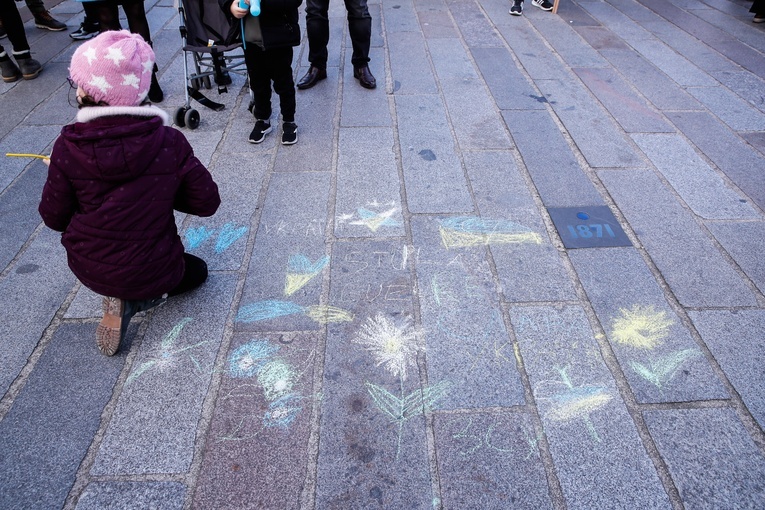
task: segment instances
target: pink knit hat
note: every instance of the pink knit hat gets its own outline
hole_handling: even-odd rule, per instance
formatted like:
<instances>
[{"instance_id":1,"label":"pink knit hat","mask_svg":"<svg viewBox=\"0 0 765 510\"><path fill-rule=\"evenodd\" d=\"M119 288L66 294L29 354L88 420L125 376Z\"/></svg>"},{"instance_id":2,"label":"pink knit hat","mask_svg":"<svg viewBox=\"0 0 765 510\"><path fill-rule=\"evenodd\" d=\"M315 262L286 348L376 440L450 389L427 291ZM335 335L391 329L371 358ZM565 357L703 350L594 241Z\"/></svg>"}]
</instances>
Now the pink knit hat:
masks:
<instances>
[{"instance_id":1,"label":"pink knit hat","mask_svg":"<svg viewBox=\"0 0 765 510\"><path fill-rule=\"evenodd\" d=\"M71 79L96 101L103 101L111 106L136 106L142 103L148 92L155 60L154 52L141 36L124 30L118 31L106 31L79 46L72 58L70 68Z\"/></svg>"}]
</instances>

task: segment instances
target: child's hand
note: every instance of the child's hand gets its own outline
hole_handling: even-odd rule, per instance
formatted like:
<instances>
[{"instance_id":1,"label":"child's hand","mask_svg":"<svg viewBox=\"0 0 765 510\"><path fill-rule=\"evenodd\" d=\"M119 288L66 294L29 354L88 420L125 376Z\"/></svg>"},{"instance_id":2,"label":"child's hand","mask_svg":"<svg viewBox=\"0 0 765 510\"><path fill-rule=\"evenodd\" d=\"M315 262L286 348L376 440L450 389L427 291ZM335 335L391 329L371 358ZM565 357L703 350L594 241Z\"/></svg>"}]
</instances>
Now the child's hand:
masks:
<instances>
[{"instance_id":1,"label":"child's hand","mask_svg":"<svg viewBox=\"0 0 765 510\"><path fill-rule=\"evenodd\" d=\"M235 0L231 3L230 12L235 18L240 19L246 16L249 12L249 0L243 0L248 5L244 8L240 7L240 0Z\"/></svg>"},{"instance_id":2,"label":"child's hand","mask_svg":"<svg viewBox=\"0 0 765 510\"><path fill-rule=\"evenodd\" d=\"M43 163L47 166L49 167L51 162L50 158L49 158L45 157L47 158L42 159Z\"/></svg>"}]
</instances>

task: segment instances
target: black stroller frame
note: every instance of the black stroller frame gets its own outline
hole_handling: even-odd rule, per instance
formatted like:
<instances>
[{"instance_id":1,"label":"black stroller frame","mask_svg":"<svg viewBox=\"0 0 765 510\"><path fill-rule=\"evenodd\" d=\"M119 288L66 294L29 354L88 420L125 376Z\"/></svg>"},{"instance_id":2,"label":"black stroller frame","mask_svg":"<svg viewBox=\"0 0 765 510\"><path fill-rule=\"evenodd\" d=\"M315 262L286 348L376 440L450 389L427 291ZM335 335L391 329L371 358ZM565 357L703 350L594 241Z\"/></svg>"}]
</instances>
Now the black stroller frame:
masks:
<instances>
[{"instance_id":1,"label":"black stroller frame","mask_svg":"<svg viewBox=\"0 0 765 510\"><path fill-rule=\"evenodd\" d=\"M173 119L176 125L196 130L200 122L200 114L190 106L192 98L201 104L216 111L224 110L225 105L213 101L200 92L201 88L212 89L211 76L215 82L219 94L228 92L226 85L231 83L230 73L247 76L242 46L239 36L239 25L232 27L216 0L179 0L180 30L182 41L185 87L185 105L177 109ZM188 53L193 55L194 74L189 74ZM238 49L242 51L231 56L226 54Z\"/></svg>"}]
</instances>

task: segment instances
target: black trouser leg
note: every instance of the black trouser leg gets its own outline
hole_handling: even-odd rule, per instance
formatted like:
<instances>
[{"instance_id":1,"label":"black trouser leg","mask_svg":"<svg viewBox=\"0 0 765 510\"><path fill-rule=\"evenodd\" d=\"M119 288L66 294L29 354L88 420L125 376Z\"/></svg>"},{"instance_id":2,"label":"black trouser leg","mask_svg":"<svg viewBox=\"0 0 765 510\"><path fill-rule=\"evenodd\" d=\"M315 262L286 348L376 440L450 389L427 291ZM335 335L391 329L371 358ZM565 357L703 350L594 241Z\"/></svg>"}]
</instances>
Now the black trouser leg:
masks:
<instances>
[{"instance_id":1,"label":"black trouser leg","mask_svg":"<svg viewBox=\"0 0 765 510\"><path fill-rule=\"evenodd\" d=\"M309 44L309 54L308 58L312 65L322 69L326 68L328 56L327 45L329 41L329 23L328 16L329 0L307 0L306 7L306 21L307 33Z\"/></svg>"},{"instance_id":2,"label":"black trouser leg","mask_svg":"<svg viewBox=\"0 0 765 510\"><path fill-rule=\"evenodd\" d=\"M353 67L362 67L367 65L369 61L369 54L370 46L372 21L367 6L367 0L345 0L345 5L348 13L347 20L348 18L349 33L352 43L353 52L351 60Z\"/></svg>"},{"instance_id":3,"label":"black trouser leg","mask_svg":"<svg viewBox=\"0 0 765 510\"><path fill-rule=\"evenodd\" d=\"M13 51L20 52L29 50L30 48L26 37L22 19L16 6L14 0L0 0L0 19L11 43ZM0 46L0 52L2 52L2 46Z\"/></svg>"},{"instance_id":4,"label":"black trouser leg","mask_svg":"<svg viewBox=\"0 0 765 510\"><path fill-rule=\"evenodd\" d=\"M185 269L183 277L180 283L172 290L168 294L168 296L175 296L195 289L203 284L206 280L208 276L208 270L206 262L200 258L184 252L183 257L185 265Z\"/></svg>"}]
</instances>

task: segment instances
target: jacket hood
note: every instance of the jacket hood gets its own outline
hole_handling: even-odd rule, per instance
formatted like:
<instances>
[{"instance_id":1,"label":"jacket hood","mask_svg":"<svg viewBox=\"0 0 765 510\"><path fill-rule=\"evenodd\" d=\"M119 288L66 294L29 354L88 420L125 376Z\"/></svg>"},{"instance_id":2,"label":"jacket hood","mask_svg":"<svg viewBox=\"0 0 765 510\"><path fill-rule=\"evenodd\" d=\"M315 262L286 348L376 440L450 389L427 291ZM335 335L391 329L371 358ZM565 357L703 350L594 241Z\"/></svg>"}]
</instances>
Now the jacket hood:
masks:
<instances>
[{"instance_id":1,"label":"jacket hood","mask_svg":"<svg viewBox=\"0 0 765 510\"><path fill-rule=\"evenodd\" d=\"M169 124L169 116L157 107L91 107L81 109L78 113L76 123L65 126L61 135L73 160L72 164L77 165L84 171L92 174L96 178L111 182L131 180L145 172L163 147L165 135L162 126Z\"/></svg>"}]
</instances>

